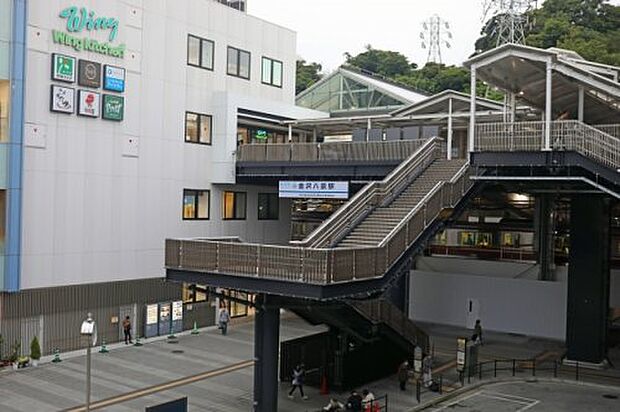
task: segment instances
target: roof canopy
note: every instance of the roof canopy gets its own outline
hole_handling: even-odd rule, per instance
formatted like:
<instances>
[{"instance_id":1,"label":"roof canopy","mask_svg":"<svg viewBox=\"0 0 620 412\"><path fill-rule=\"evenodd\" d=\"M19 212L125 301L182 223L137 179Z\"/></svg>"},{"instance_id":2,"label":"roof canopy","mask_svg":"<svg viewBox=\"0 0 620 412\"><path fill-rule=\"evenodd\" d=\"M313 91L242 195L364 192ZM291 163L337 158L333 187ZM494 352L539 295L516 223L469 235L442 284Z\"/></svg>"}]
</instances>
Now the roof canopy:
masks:
<instances>
[{"instance_id":1,"label":"roof canopy","mask_svg":"<svg viewBox=\"0 0 620 412\"><path fill-rule=\"evenodd\" d=\"M337 70L298 95L295 103L300 106L329 113L334 116L345 116L389 113L395 109L417 102L426 98L427 96L371 74L355 71L341 67Z\"/></svg>"},{"instance_id":2,"label":"roof canopy","mask_svg":"<svg viewBox=\"0 0 620 412\"><path fill-rule=\"evenodd\" d=\"M552 65L552 110L555 116L568 110L572 118L577 118L580 88L584 89L584 121L591 124L604 123L617 123L620 115L620 84L601 74L599 70L589 69L587 65L557 50L545 50L514 44L508 44L479 55L465 62L464 65L470 69L475 67L478 78L505 91L515 93L519 99L539 109L545 109L546 71L548 62Z\"/></svg>"},{"instance_id":3,"label":"roof canopy","mask_svg":"<svg viewBox=\"0 0 620 412\"><path fill-rule=\"evenodd\" d=\"M392 116L405 116L423 114L431 114L448 113L450 108L450 100L452 107L452 113L463 112L469 112L470 108L470 96L460 92L452 90L445 90L435 95L392 112ZM477 97L477 110L503 111L503 104L499 102L483 98Z\"/></svg>"}]
</instances>

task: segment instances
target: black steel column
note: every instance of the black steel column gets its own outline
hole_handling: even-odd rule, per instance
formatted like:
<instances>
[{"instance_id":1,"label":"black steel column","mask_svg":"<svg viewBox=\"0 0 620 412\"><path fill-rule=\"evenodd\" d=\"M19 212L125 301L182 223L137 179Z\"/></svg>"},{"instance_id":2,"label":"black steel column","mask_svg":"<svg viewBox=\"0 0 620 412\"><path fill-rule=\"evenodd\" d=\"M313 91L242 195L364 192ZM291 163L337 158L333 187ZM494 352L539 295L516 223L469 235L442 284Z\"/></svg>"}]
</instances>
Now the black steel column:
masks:
<instances>
[{"instance_id":1,"label":"black steel column","mask_svg":"<svg viewBox=\"0 0 620 412\"><path fill-rule=\"evenodd\" d=\"M553 280L552 266L554 258L553 255L553 221L552 217L553 205L553 200L550 194L542 194L535 197L535 213L534 220L535 246L537 254L537 259L540 269L539 276L539 280Z\"/></svg>"},{"instance_id":2,"label":"black steel column","mask_svg":"<svg viewBox=\"0 0 620 412\"><path fill-rule=\"evenodd\" d=\"M571 199L570 248L568 279L567 340L567 359L573 361L600 363L606 359L607 320L609 307L610 255L610 200L601 196L575 196Z\"/></svg>"},{"instance_id":3,"label":"black steel column","mask_svg":"<svg viewBox=\"0 0 620 412\"><path fill-rule=\"evenodd\" d=\"M267 295L258 295L256 299L255 330L254 336L255 354L254 377L254 410L257 412L270 412L277 411L278 397L278 371L279 349L280 307L269 305L269 300Z\"/></svg>"}]
</instances>

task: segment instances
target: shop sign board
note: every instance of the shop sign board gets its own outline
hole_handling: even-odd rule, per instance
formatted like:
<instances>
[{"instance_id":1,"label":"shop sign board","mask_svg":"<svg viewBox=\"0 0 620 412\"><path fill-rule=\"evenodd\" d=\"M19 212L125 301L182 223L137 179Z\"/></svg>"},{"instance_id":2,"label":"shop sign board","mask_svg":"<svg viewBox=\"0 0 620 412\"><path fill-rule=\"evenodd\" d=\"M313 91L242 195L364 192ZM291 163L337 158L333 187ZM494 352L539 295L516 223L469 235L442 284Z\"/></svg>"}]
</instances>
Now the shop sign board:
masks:
<instances>
[{"instance_id":1,"label":"shop sign board","mask_svg":"<svg viewBox=\"0 0 620 412\"><path fill-rule=\"evenodd\" d=\"M348 199L349 195L349 182L331 181L279 181L279 198L302 198L325 199Z\"/></svg>"},{"instance_id":2,"label":"shop sign board","mask_svg":"<svg viewBox=\"0 0 620 412\"><path fill-rule=\"evenodd\" d=\"M75 82L76 72L76 60L74 57L68 56L62 54L52 53L52 80L66 82L71 83Z\"/></svg>"},{"instance_id":3,"label":"shop sign board","mask_svg":"<svg viewBox=\"0 0 620 412\"><path fill-rule=\"evenodd\" d=\"M78 65L78 85L83 86L94 88L99 88L101 85L101 64L99 63L86 60L79 60Z\"/></svg>"},{"instance_id":4,"label":"shop sign board","mask_svg":"<svg viewBox=\"0 0 620 412\"><path fill-rule=\"evenodd\" d=\"M104 94L103 97L103 103L102 118L107 120L122 121L124 117L124 97L121 96Z\"/></svg>"},{"instance_id":5,"label":"shop sign board","mask_svg":"<svg viewBox=\"0 0 620 412\"><path fill-rule=\"evenodd\" d=\"M50 107L50 111L71 114L75 112L75 90L72 88L56 85L51 85Z\"/></svg>"},{"instance_id":6,"label":"shop sign board","mask_svg":"<svg viewBox=\"0 0 620 412\"><path fill-rule=\"evenodd\" d=\"M79 90L78 97L78 115L90 117L99 117L100 113L100 108L101 98L99 93L94 92L86 90Z\"/></svg>"},{"instance_id":7,"label":"shop sign board","mask_svg":"<svg viewBox=\"0 0 620 412\"><path fill-rule=\"evenodd\" d=\"M124 92L125 88L125 70L124 68L108 65L104 65L104 84L103 88L106 90L118 92Z\"/></svg>"},{"instance_id":8,"label":"shop sign board","mask_svg":"<svg viewBox=\"0 0 620 412\"><path fill-rule=\"evenodd\" d=\"M458 372L462 372L465 370L466 364L467 342L468 342L467 338L458 337L457 340L457 352L456 357L457 363L456 368Z\"/></svg>"}]
</instances>

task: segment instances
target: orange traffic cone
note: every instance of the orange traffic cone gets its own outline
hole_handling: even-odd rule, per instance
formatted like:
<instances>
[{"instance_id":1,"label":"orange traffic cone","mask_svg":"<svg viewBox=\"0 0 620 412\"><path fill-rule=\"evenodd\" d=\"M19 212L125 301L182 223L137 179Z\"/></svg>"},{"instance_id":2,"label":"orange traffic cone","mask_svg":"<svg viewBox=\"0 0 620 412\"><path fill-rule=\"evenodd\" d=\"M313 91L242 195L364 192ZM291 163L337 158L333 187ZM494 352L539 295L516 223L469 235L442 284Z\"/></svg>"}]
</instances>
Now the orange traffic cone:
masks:
<instances>
[{"instance_id":1,"label":"orange traffic cone","mask_svg":"<svg viewBox=\"0 0 620 412\"><path fill-rule=\"evenodd\" d=\"M324 375L321 377L320 388L320 393L321 395L325 395L329 394L328 382L327 379L326 375Z\"/></svg>"}]
</instances>

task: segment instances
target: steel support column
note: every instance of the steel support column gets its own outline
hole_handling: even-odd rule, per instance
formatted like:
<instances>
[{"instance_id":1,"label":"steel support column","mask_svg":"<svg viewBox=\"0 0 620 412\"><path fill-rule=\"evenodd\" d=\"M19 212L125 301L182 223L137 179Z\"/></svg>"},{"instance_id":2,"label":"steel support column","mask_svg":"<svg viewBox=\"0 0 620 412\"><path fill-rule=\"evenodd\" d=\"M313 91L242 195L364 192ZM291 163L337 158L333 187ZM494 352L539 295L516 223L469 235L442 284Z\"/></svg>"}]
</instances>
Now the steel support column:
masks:
<instances>
[{"instance_id":1,"label":"steel support column","mask_svg":"<svg viewBox=\"0 0 620 412\"><path fill-rule=\"evenodd\" d=\"M270 412L278 410L278 371L279 349L280 307L269 305L269 299L267 295L261 294L256 297L256 306L254 340L255 349L254 382L254 411L259 412Z\"/></svg>"},{"instance_id":2,"label":"steel support column","mask_svg":"<svg viewBox=\"0 0 620 412\"><path fill-rule=\"evenodd\" d=\"M545 111L545 126L544 143L543 150L551 150L551 132L552 110L552 82L553 70L552 61L553 60L549 59L546 64L546 90Z\"/></svg>"},{"instance_id":3,"label":"steel support column","mask_svg":"<svg viewBox=\"0 0 620 412\"><path fill-rule=\"evenodd\" d=\"M584 108L585 94L585 90L583 85L579 85L578 94L578 121L583 122L584 120Z\"/></svg>"},{"instance_id":4,"label":"steel support column","mask_svg":"<svg viewBox=\"0 0 620 412\"><path fill-rule=\"evenodd\" d=\"M553 199L551 194L541 194L536 197L535 202L535 214L534 218L535 228L535 246L537 255L537 259L540 269L539 276L539 280L553 280L553 273L552 271L554 259L553 254L553 220L552 216L553 208Z\"/></svg>"},{"instance_id":5,"label":"steel support column","mask_svg":"<svg viewBox=\"0 0 620 412\"><path fill-rule=\"evenodd\" d=\"M470 90L470 120L468 142L468 153L474 152L475 132L476 110L476 66L472 65L471 69Z\"/></svg>"},{"instance_id":6,"label":"steel support column","mask_svg":"<svg viewBox=\"0 0 620 412\"><path fill-rule=\"evenodd\" d=\"M567 321L567 359L571 361L588 362L596 364L602 363L606 357L607 322L609 305L610 259L610 200L603 196L582 196L576 195L571 199L570 226L570 249L568 278Z\"/></svg>"},{"instance_id":7,"label":"steel support column","mask_svg":"<svg viewBox=\"0 0 620 412\"><path fill-rule=\"evenodd\" d=\"M451 97L448 101L448 116L447 147L447 159L450 160L452 159L453 133L453 102Z\"/></svg>"}]
</instances>

